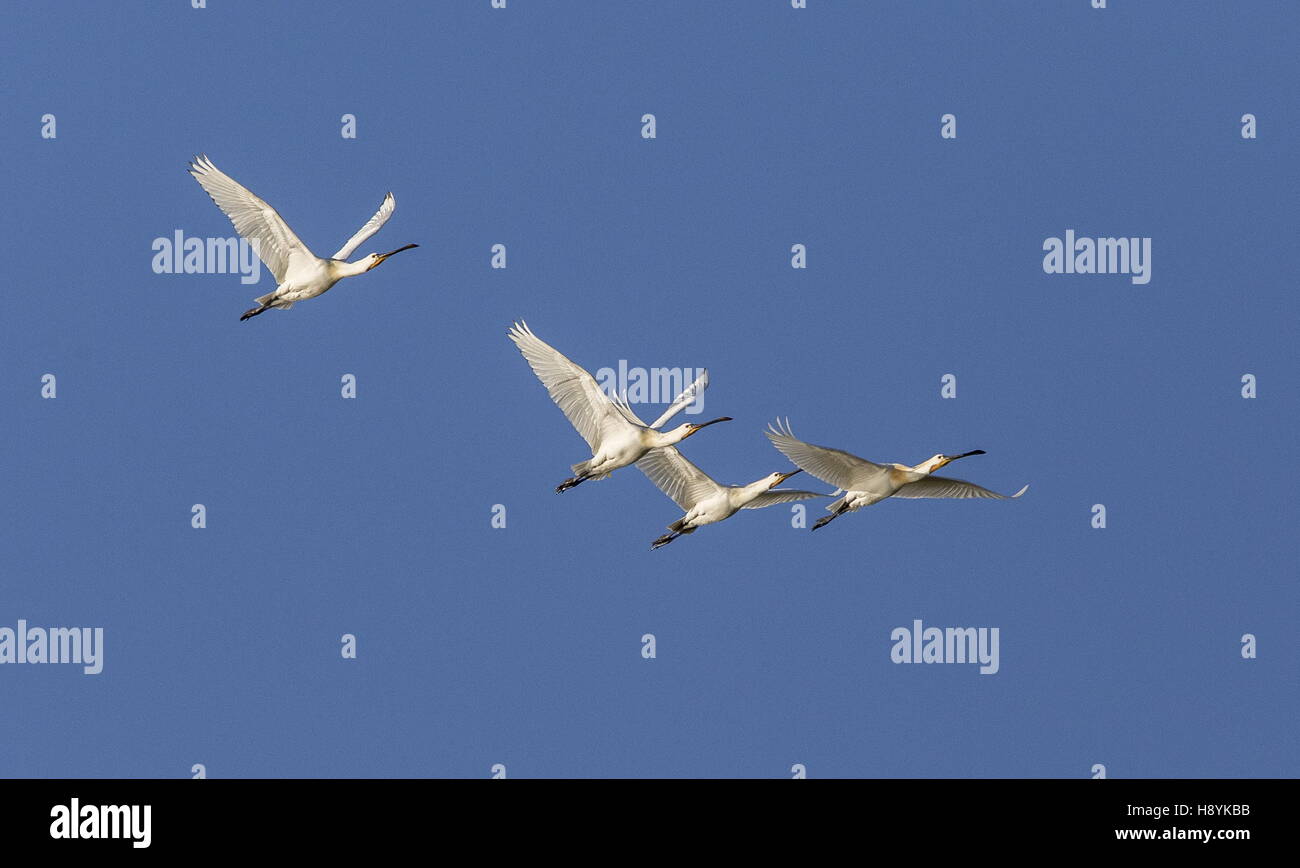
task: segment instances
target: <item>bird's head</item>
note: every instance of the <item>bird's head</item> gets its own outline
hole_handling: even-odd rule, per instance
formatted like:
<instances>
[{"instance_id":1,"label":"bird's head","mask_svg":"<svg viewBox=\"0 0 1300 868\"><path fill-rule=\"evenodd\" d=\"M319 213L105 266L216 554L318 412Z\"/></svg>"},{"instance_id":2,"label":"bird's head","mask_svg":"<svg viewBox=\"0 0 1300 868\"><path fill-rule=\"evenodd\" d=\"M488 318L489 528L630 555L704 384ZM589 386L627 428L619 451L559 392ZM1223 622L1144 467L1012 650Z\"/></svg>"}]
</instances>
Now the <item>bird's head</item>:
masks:
<instances>
[{"instance_id":1,"label":"bird's head","mask_svg":"<svg viewBox=\"0 0 1300 868\"><path fill-rule=\"evenodd\" d=\"M677 427L670 433L678 439L674 442L679 442L696 433L702 429L717 422L732 421L732 417L721 417L702 423L685 423Z\"/></svg>"},{"instance_id":2,"label":"bird's head","mask_svg":"<svg viewBox=\"0 0 1300 868\"><path fill-rule=\"evenodd\" d=\"M962 454L952 455L937 454L921 464L917 469L927 473L931 473L948 464L955 460L973 455L985 454L984 450L974 450Z\"/></svg>"},{"instance_id":3,"label":"bird's head","mask_svg":"<svg viewBox=\"0 0 1300 868\"><path fill-rule=\"evenodd\" d=\"M396 253L419 246L416 244L409 244L402 247L384 254L372 253L367 256L365 260L368 264L364 271L369 271L376 267L385 260Z\"/></svg>"},{"instance_id":4,"label":"bird's head","mask_svg":"<svg viewBox=\"0 0 1300 868\"><path fill-rule=\"evenodd\" d=\"M766 477L769 482L767 488L770 489L774 488L792 476L802 472L800 469L796 469L788 472L775 472Z\"/></svg>"}]
</instances>

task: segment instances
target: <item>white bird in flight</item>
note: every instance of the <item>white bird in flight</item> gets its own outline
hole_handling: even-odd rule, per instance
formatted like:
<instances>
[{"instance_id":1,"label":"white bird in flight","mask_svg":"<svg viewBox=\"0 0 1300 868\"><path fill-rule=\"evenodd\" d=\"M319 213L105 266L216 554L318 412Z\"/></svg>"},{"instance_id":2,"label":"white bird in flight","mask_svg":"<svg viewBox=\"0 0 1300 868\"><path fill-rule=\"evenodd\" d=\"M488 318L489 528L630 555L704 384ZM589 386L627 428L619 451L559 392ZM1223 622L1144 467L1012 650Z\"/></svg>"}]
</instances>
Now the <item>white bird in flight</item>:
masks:
<instances>
[{"instance_id":1,"label":"white bird in flight","mask_svg":"<svg viewBox=\"0 0 1300 868\"><path fill-rule=\"evenodd\" d=\"M982 449L955 455L937 454L915 466L892 463L878 464L843 451L810 444L795 438L787 420L783 423L779 420L765 432L776 448L797 466L838 489L835 493L844 495L826 507L832 513L818 520L811 530L816 530L839 516L890 497L913 498L980 498L1007 499L1020 497L1029 486L1025 486L1012 496L1003 495L966 481L930 475L936 470L958 459L973 455L985 454Z\"/></svg>"},{"instance_id":2,"label":"white bird in flight","mask_svg":"<svg viewBox=\"0 0 1300 868\"><path fill-rule=\"evenodd\" d=\"M327 292L338 280L368 272L393 254L419 246L410 244L384 254L372 253L355 262L345 261L351 254L386 223L396 207L392 192L387 193L378 211L330 259L322 259L314 255L270 205L217 168L205 154L190 163L189 172L230 219L238 233L252 244L259 257L272 273L278 285L275 291L254 299L259 306L247 311L239 318L243 321L272 308L289 310L295 302L316 297Z\"/></svg>"},{"instance_id":3,"label":"white bird in flight","mask_svg":"<svg viewBox=\"0 0 1300 868\"><path fill-rule=\"evenodd\" d=\"M693 533L698 527L722 521L742 509L752 509L825 496L811 491L775 488L782 482L801 471L775 472L745 486L731 486L718 483L687 459L674 447L653 449L637 462L637 467L666 495L685 511L684 517L667 526L669 532L653 541L652 550L667 544L680 536Z\"/></svg>"},{"instance_id":4,"label":"white bird in flight","mask_svg":"<svg viewBox=\"0 0 1300 868\"><path fill-rule=\"evenodd\" d=\"M509 335L549 394L591 448L592 458L571 466L573 475L556 487L557 494L591 479L604 479L613 471L632 464L656 447L670 446L717 422L731 421L731 417L721 417L702 423L685 423L664 433L657 430L694 400L708 385L707 370L677 396L662 415L649 425L643 422L625 401L607 396L587 371L535 336L525 323L518 322L509 331Z\"/></svg>"}]
</instances>

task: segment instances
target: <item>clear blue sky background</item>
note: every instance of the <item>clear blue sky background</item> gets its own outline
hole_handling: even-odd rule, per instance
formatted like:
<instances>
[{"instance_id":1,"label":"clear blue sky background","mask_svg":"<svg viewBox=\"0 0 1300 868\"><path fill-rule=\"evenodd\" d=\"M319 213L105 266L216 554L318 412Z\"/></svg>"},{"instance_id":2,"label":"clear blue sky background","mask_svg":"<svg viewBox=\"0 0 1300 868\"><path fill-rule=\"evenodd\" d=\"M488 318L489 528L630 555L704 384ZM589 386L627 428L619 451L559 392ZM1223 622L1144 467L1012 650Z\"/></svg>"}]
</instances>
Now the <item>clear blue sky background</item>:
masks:
<instances>
[{"instance_id":1,"label":"clear blue sky background","mask_svg":"<svg viewBox=\"0 0 1300 868\"><path fill-rule=\"evenodd\" d=\"M6 252L1 350L0 625L103 626L106 668L0 666L2 776L184 776L199 762L214 776L484 776L499 762L514 776L784 776L799 762L814 776L1085 776L1100 762L1112 777L1297 775L1296 445L1297 4L1148 2L853 3L527 2L258 3L22 4L4 16L0 105ZM505 336L516 317L582 365L708 366L707 414L736 418L687 442L684 452L721 481L741 483L789 466L759 433L779 413L810 441L912 464L940 451L988 450L953 473L1005 492L1032 483L1018 502L888 501L816 532L792 529L789 507L746 512L654 553L647 546L681 512L634 469L559 496L551 490L586 449ZM256 289L232 275L154 275L154 237L231 235L231 226L183 169L198 151L272 203L317 254L328 255L394 190L397 215L361 252L421 245L313 302L239 323ZM890 630L918 618L928 625L1000 627L1001 672L890 663ZM1041 243L1065 232L1153 237L1153 280L1043 274ZM508 244L508 270L489 269L492 244ZM359 659L340 659L341 634L358 636ZM809 268L789 267L791 244L808 245ZM944 112L957 114L959 139L939 138ZM1241 634L1258 636L1259 659L1240 658ZM958 399L939 399L942 374L958 376ZM1258 115L1259 139L1242 140L1239 118ZM44 372L58 375L57 400L39 398ZM340 399L342 374L358 376L358 399ZM657 635L658 659L641 659L641 634ZM42 114L57 115L57 140L39 137ZM644 112L658 116L658 139L640 138ZM342 114L357 115L358 139L340 138ZM1259 398L1240 397L1242 374L1258 376ZM193 503L207 505L208 528L189 527ZM1107 505L1108 528L1090 527L1092 504ZM490 527L492 504L506 505L508 528Z\"/></svg>"}]
</instances>

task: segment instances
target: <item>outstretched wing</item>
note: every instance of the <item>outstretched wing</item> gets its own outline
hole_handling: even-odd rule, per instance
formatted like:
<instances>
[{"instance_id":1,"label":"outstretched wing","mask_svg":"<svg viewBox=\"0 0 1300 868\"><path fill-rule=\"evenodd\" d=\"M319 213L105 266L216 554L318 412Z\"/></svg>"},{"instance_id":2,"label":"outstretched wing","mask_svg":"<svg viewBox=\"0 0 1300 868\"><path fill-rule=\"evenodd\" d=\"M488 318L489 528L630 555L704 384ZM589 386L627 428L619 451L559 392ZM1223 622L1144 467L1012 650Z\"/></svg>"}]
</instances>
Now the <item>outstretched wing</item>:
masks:
<instances>
[{"instance_id":1,"label":"outstretched wing","mask_svg":"<svg viewBox=\"0 0 1300 868\"><path fill-rule=\"evenodd\" d=\"M887 480L888 468L840 450L814 445L797 439L793 434L788 421L777 420L765 433L777 449L797 466L813 476L842 490L870 490L873 484Z\"/></svg>"},{"instance_id":2,"label":"outstretched wing","mask_svg":"<svg viewBox=\"0 0 1300 868\"><path fill-rule=\"evenodd\" d=\"M688 386L677 396L669 407L648 427L658 429L694 401L707 388L709 380L707 370L703 370L694 382Z\"/></svg>"},{"instance_id":3,"label":"outstretched wing","mask_svg":"<svg viewBox=\"0 0 1300 868\"><path fill-rule=\"evenodd\" d=\"M237 232L252 244L259 257L280 284L295 260L311 261L316 258L270 205L217 168L206 155L200 155L190 163L189 172L207 192L220 209L228 216Z\"/></svg>"},{"instance_id":4,"label":"outstretched wing","mask_svg":"<svg viewBox=\"0 0 1300 868\"><path fill-rule=\"evenodd\" d=\"M744 505L743 509L751 509L827 496L828 495L803 490L771 489L760 494L748 503Z\"/></svg>"},{"instance_id":5,"label":"outstretched wing","mask_svg":"<svg viewBox=\"0 0 1300 868\"><path fill-rule=\"evenodd\" d=\"M716 482L681 454L674 446L651 449L635 465L665 494L684 510L689 511L702 500L721 491L723 487Z\"/></svg>"},{"instance_id":6,"label":"outstretched wing","mask_svg":"<svg viewBox=\"0 0 1300 868\"><path fill-rule=\"evenodd\" d=\"M623 425L630 424L623 414L600 388L588 372L533 334L524 322L513 324L509 334L537 377L547 389L550 396L594 451L602 438L602 428L608 424Z\"/></svg>"},{"instance_id":7,"label":"outstretched wing","mask_svg":"<svg viewBox=\"0 0 1300 868\"><path fill-rule=\"evenodd\" d=\"M331 258L342 260L347 260L361 244L377 232L388 221L395 209L395 200L392 193L388 192L383 200L379 209Z\"/></svg>"},{"instance_id":8,"label":"outstretched wing","mask_svg":"<svg viewBox=\"0 0 1300 868\"><path fill-rule=\"evenodd\" d=\"M1025 486L1012 496L1004 495L963 480L934 476L928 476L920 480L903 485L893 496L904 498L954 498L958 499L971 498L1010 499L1020 497L1029 486Z\"/></svg>"},{"instance_id":9,"label":"outstretched wing","mask_svg":"<svg viewBox=\"0 0 1300 868\"><path fill-rule=\"evenodd\" d=\"M632 408L626 398L626 392L620 394L608 396L616 409L628 422L641 427L647 427L644 422Z\"/></svg>"}]
</instances>

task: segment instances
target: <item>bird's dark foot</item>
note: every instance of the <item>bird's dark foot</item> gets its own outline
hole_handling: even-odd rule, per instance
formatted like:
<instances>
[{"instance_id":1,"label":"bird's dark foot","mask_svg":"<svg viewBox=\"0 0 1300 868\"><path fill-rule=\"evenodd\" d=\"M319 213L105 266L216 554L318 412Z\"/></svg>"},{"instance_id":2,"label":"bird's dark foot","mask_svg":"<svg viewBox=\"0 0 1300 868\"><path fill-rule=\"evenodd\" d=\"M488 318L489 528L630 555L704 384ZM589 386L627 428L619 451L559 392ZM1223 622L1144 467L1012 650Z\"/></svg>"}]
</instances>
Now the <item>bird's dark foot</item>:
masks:
<instances>
[{"instance_id":1,"label":"bird's dark foot","mask_svg":"<svg viewBox=\"0 0 1300 868\"><path fill-rule=\"evenodd\" d=\"M657 549L671 542L682 534L675 532L670 532L659 537L652 543L651 550Z\"/></svg>"},{"instance_id":2,"label":"bird's dark foot","mask_svg":"<svg viewBox=\"0 0 1300 868\"><path fill-rule=\"evenodd\" d=\"M260 314L269 308L265 306L250 309L243 314L240 318L240 322Z\"/></svg>"},{"instance_id":3,"label":"bird's dark foot","mask_svg":"<svg viewBox=\"0 0 1300 868\"><path fill-rule=\"evenodd\" d=\"M815 523L811 529L814 531L824 526L829 523L837 517L838 517L839 513L835 513L830 515L822 517Z\"/></svg>"},{"instance_id":4,"label":"bird's dark foot","mask_svg":"<svg viewBox=\"0 0 1300 868\"><path fill-rule=\"evenodd\" d=\"M588 477L582 476L584 477L572 477L565 480L555 488L556 493L561 493L580 484L585 481Z\"/></svg>"}]
</instances>

